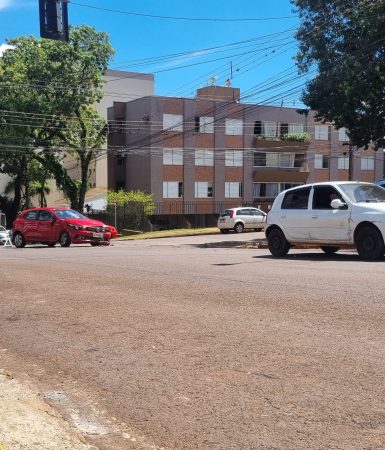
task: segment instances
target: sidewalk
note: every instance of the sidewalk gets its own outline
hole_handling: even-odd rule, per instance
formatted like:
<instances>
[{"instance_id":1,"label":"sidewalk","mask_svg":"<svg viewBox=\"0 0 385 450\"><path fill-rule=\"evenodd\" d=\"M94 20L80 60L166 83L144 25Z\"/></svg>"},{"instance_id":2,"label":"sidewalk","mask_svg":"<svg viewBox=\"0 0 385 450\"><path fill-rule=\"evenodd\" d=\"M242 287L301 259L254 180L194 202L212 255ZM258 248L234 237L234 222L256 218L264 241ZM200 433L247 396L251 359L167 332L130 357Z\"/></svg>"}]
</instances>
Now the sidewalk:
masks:
<instances>
[{"instance_id":1,"label":"sidewalk","mask_svg":"<svg viewBox=\"0 0 385 450\"><path fill-rule=\"evenodd\" d=\"M21 384L9 374L0 369L0 450L97 450L95 446L88 445L80 434L70 428L57 412L46 403L33 388Z\"/></svg>"}]
</instances>

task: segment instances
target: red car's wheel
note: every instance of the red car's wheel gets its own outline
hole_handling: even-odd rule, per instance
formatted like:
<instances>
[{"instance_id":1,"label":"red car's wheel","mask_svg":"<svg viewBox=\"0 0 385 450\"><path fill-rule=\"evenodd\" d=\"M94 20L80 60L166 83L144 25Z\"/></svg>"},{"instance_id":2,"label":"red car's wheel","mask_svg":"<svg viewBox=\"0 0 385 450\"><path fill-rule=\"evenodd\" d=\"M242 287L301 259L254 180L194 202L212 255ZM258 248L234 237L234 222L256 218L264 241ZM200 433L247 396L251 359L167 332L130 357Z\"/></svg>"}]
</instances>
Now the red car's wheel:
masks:
<instances>
[{"instance_id":1,"label":"red car's wheel","mask_svg":"<svg viewBox=\"0 0 385 450\"><path fill-rule=\"evenodd\" d=\"M71 239L69 234L65 231L63 232L62 232L59 239L59 244L60 242L61 247L69 247L71 243Z\"/></svg>"}]
</instances>

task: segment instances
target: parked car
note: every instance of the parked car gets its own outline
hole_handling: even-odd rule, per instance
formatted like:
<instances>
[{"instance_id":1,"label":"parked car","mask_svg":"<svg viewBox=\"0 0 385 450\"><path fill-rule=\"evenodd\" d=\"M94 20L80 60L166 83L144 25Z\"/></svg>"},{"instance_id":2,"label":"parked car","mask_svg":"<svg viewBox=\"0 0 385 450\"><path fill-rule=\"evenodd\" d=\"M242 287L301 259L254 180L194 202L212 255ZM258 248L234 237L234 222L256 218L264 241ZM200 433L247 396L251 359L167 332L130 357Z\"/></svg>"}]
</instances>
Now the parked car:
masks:
<instances>
[{"instance_id":1,"label":"parked car","mask_svg":"<svg viewBox=\"0 0 385 450\"><path fill-rule=\"evenodd\" d=\"M53 208L35 208L22 211L13 223L13 242L16 247L20 248L29 243L41 243L53 247L58 243L63 247L68 247L71 243L75 244L88 243L94 246L99 245L109 245L112 234L117 234L115 228L99 221L91 219L76 211L68 208Z\"/></svg>"},{"instance_id":2,"label":"parked car","mask_svg":"<svg viewBox=\"0 0 385 450\"><path fill-rule=\"evenodd\" d=\"M379 180L374 183L375 184L384 188L385 188L385 180Z\"/></svg>"},{"instance_id":3,"label":"parked car","mask_svg":"<svg viewBox=\"0 0 385 450\"><path fill-rule=\"evenodd\" d=\"M217 225L222 233L226 233L230 230L233 230L238 233L242 233L244 229L253 229L257 231L260 231L264 229L266 222L266 213L257 208L247 207L239 207L237 208L232 208L224 210L220 215L218 219Z\"/></svg>"},{"instance_id":4,"label":"parked car","mask_svg":"<svg viewBox=\"0 0 385 450\"><path fill-rule=\"evenodd\" d=\"M0 245L4 245L8 238L9 238L10 234L8 230L7 230L2 226L0 226Z\"/></svg>"},{"instance_id":5,"label":"parked car","mask_svg":"<svg viewBox=\"0 0 385 450\"><path fill-rule=\"evenodd\" d=\"M276 198L268 215L267 221L266 234L269 249L272 255L278 257L285 256L291 247L300 244L311 244L319 246L326 254L333 254L341 248L356 248L361 258L368 260L378 259L385 254L385 190L375 184L359 182L326 182L305 185L281 192Z\"/></svg>"}]
</instances>

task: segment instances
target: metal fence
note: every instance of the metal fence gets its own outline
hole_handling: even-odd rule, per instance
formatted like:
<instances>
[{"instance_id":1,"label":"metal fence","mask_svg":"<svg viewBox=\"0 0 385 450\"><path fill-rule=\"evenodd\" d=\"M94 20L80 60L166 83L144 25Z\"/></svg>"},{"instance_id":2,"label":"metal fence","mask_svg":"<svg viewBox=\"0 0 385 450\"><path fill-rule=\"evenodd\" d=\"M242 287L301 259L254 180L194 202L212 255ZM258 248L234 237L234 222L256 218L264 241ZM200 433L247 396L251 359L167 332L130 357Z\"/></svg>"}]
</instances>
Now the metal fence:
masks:
<instances>
[{"instance_id":1,"label":"metal fence","mask_svg":"<svg viewBox=\"0 0 385 450\"><path fill-rule=\"evenodd\" d=\"M191 227L210 226L215 222L218 215L225 209L232 207L247 206L256 207L266 212L270 209L272 202L267 201L261 202L256 201L235 203L232 201L227 200L222 202L212 201L172 201L154 202L153 207L152 214L148 215L148 207L142 203L138 202L128 202L123 205L109 205L106 211L100 211L92 210L87 215L108 224L113 225L120 231L125 230L149 231L155 228L173 228L191 226Z\"/></svg>"}]
</instances>

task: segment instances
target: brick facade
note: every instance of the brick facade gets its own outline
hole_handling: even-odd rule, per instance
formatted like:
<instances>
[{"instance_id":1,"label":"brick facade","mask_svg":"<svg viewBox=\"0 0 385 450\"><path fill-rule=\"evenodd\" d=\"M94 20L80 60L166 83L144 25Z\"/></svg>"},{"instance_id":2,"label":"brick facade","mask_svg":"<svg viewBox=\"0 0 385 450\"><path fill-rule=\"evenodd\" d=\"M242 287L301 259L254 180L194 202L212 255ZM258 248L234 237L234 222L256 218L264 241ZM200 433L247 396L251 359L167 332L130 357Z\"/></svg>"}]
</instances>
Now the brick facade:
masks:
<instances>
[{"instance_id":1,"label":"brick facade","mask_svg":"<svg viewBox=\"0 0 385 450\"><path fill-rule=\"evenodd\" d=\"M112 107L109 115L115 120L124 120L125 136L113 131L109 138L109 145L123 145L120 154L125 160L124 169L126 174L122 174L122 166L117 170L110 170L109 188L114 190L118 182L128 190L138 189L153 193L154 200L168 205L167 210L172 211L171 203L175 202L179 205L175 214L189 216L188 212L215 218L219 207L238 206L243 203L256 204L274 200L274 193L291 185L330 180L348 180L349 170L341 168L342 159L349 151L349 147L339 140L338 131L329 126L327 140L316 139L316 123L313 113L301 114L297 109L243 104L239 102L239 89L210 86L199 90L195 99L159 97L146 97L126 103L124 109L121 104ZM355 180L372 181L383 177L384 153L362 150L354 154L352 175ZM183 131L172 132L163 130L163 114L179 115L183 117ZM183 198L163 198L163 182L183 182ZM183 149L183 159L175 165L163 165L163 148ZM291 130L300 130L310 134L310 142L282 141L281 136ZM196 166L195 149L204 149L212 151L213 162ZM242 198L228 198L227 183L241 183ZM204 190L204 182L212 183L212 187L208 186L208 198L195 198L197 181ZM227 163L232 154L225 151L239 149L244 157L231 164ZM241 122L241 133L226 128L226 119L238 119L230 121L235 128ZM200 117L213 122L209 127L209 132L204 128L200 129ZM109 163L117 166L116 158L109 157ZM370 169L361 171L361 164ZM323 156L322 163L326 167L318 167ZM361 162L362 158L374 159Z\"/></svg>"}]
</instances>

